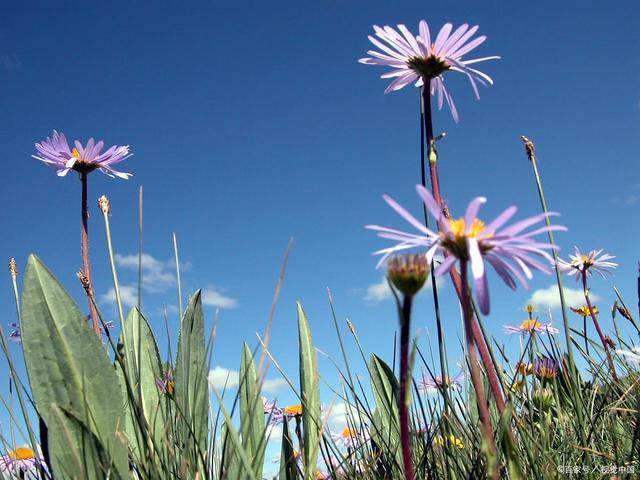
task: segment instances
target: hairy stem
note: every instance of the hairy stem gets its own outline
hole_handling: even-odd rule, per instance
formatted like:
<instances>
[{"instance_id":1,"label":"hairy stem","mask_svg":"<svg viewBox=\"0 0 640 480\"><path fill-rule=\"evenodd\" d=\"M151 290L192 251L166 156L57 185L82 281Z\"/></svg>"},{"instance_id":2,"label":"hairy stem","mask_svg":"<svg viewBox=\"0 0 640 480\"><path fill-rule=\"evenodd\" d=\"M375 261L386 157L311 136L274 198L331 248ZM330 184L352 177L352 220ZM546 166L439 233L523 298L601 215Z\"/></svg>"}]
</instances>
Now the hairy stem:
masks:
<instances>
[{"instance_id":1,"label":"hairy stem","mask_svg":"<svg viewBox=\"0 0 640 480\"><path fill-rule=\"evenodd\" d=\"M81 247L82 253L83 273L88 283L88 292L87 292L90 315L90 319L94 330L99 337L101 336L99 320L95 306L91 298L94 294L89 257L89 245L88 222L89 215L87 202L88 188L88 173L81 170L80 174L82 185L82 234Z\"/></svg>"},{"instance_id":2,"label":"hairy stem","mask_svg":"<svg viewBox=\"0 0 640 480\"><path fill-rule=\"evenodd\" d=\"M409 356L410 334L410 324L412 304L412 296L405 295L403 301L401 315L400 358L400 384L398 394L398 400L402 453L405 475L405 480L414 480L410 440L409 415L409 389L411 385L409 377Z\"/></svg>"}]
</instances>

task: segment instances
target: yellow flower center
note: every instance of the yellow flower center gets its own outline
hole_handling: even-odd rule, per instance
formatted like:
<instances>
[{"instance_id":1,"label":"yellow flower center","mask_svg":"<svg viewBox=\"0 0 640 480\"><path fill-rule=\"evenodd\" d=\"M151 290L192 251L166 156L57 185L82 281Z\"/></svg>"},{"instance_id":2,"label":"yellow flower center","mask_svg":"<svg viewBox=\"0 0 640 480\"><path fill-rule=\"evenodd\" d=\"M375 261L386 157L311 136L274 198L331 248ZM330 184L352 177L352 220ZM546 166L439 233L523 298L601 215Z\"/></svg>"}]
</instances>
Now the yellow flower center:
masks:
<instances>
[{"instance_id":1,"label":"yellow flower center","mask_svg":"<svg viewBox=\"0 0 640 480\"><path fill-rule=\"evenodd\" d=\"M21 447L9 452L8 455L11 460L27 460L35 458L35 454L34 454L33 450L27 447Z\"/></svg>"},{"instance_id":2,"label":"yellow flower center","mask_svg":"<svg viewBox=\"0 0 640 480\"><path fill-rule=\"evenodd\" d=\"M77 148L73 148L72 152L71 153L72 157L77 158L75 159L80 159L80 154Z\"/></svg>"},{"instance_id":3,"label":"yellow flower center","mask_svg":"<svg viewBox=\"0 0 640 480\"><path fill-rule=\"evenodd\" d=\"M588 306L584 305L577 308L575 308L571 307L571 310L575 313L581 316L586 317L591 315L592 312L595 316L599 313L599 309L595 306L592 307L591 312Z\"/></svg>"},{"instance_id":4,"label":"yellow flower center","mask_svg":"<svg viewBox=\"0 0 640 480\"><path fill-rule=\"evenodd\" d=\"M446 439L441 436L436 437L434 441L435 445L439 446L443 446L454 447L460 449L464 448L463 442L452 434Z\"/></svg>"},{"instance_id":5,"label":"yellow flower center","mask_svg":"<svg viewBox=\"0 0 640 480\"><path fill-rule=\"evenodd\" d=\"M303 409L302 405L292 405L284 408L284 413L289 416L298 416L302 415Z\"/></svg>"},{"instance_id":6,"label":"yellow flower center","mask_svg":"<svg viewBox=\"0 0 640 480\"><path fill-rule=\"evenodd\" d=\"M541 323L536 320L526 320L520 325L520 329L524 331L529 331L529 332L533 331L537 328L541 328Z\"/></svg>"},{"instance_id":7,"label":"yellow flower center","mask_svg":"<svg viewBox=\"0 0 640 480\"><path fill-rule=\"evenodd\" d=\"M466 237L474 238L478 238L483 231L485 230L486 226L482 221L476 218L473 221L468 232L466 232L466 226L464 218L460 218L456 220L449 220L449 223L451 231L456 238L459 239Z\"/></svg>"},{"instance_id":8,"label":"yellow flower center","mask_svg":"<svg viewBox=\"0 0 640 480\"><path fill-rule=\"evenodd\" d=\"M341 437L347 439L356 437L357 435L356 431L347 427L340 433Z\"/></svg>"}]
</instances>

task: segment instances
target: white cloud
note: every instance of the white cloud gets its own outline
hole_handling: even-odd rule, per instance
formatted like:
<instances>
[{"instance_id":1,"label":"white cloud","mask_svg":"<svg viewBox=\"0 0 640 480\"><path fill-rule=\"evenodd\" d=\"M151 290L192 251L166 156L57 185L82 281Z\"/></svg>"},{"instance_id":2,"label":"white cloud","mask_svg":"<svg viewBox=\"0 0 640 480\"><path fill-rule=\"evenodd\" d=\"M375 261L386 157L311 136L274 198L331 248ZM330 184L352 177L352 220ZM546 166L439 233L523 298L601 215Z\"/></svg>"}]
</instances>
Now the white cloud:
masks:
<instances>
[{"instance_id":1,"label":"white cloud","mask_svg":"<svg viewBox=\"0 0 640 480\"><path fill-rule=\"evenodd\" d=\"M142 285L145 291L152 293L159 293L164 292L175 286L176 282L174 272L173 274L174 264L171 260L163 262L144 252L142 258ZM138 272L138 254L126 255L116 254L116 264L121 268Z\"/></svg>"},{"instance_id":2,"label":"white cloud","mask_svg":"<svg viewBox=\"0 0 640 480\"><path fill-rule=\"evenodd\" d=\"M237 307L238 303L236 299L229 297L225 295L217 288L213 286L208 286L207 288L203 289L201 294L202 302L205 305L222 308L233 308Z\"/></svg>"},{"instance_id":3,"label":"white cloud","mask_svg":"<svg viewBox=\"0 0 640 480\"><path fill-rule=\"evenodd\" d=\"M375 303L393 299L393 294L388 284L387 278L384 275L379 282L370 285L366 287L366 292L364 298L365 301ZM427 279L424 287L418 295L423 294L423 293L432 289L432 283L431 279ZM436 284L438 289L442 288L445 282L444 277L436 277Z\"/></svg>"},{"instance_id":4,"label":"white cloud","mask_svg":"<svg viewBox=\"0 0 640 480\"><path fill-rule=\"evenodd\" d=\"M218 365L209 371L208 378L209 387L216 390L230 389L239 385L239 372L236 370L230 370Z\"/></svg>"},{"instance_id":5,"label":"white cloud","mask_svg":"<svg viewBox=\"0 0 640 480\"><path fill-rule=\"evenodd\" d=\"M527 300L527 304L531 304L537 307L541 310L551 309L554 310L560 308L560 297L557 285L553 284L547 288L539 289L534 291L531 297ZM565 288L564 289L564 296L568 307L575 307L585 304L584 292L580 289ZM594 302L601 300L599 296L593 293L590 293L590 300Z\"/></svg>"},{"instance_id":6,"label":"white cloud","mask_svg":"<svg viewBox=\"0 0 640 480\"><path fill-rule=\"evenodd\" d=\"M338 402L328 406L327 407L324 420L331 431L339 431L349 426L358 425L360 422L360 418L365 419L367 418L365 413L363 412L359 415L357 408L353 405L349 405L344 402Z\"/></svg>"},{"instance_id":7,"label":"white cloud","mask_svg":"<svg viewBox=\"0 0 640 480\"><path fill-rule=\"evenodd\" d=\"M364 299L371 302L379 302L393 298L392 292L388 284L386 277L383 276L379 283L370 284L366 289L366 293Z\"/></svg>"},{"instance_id":8,"label":"white cloud","mask_svg":"<svg viewBox=\"0 0 640 480\"><path fill-rule=\"evenodd\" d=\"M288 384L285 379L281 378L275 379L267 379L263 381L262 391L268 393L276 393L284 388L288 387Z\"/></svg>"},{"instance_id":9,"label":"white cloud","mask_svg":"<svg viewBox=\"0 0 640 480\"><path fill-rule=\"evenodd\" d=\"M281 425L271 425L267 427L267 437L269 442L273 442L277 444L282 444L282 439L283 433Z\"/></svg>"},{"instance_id":10,"label":"white cloud","mask_svg":"<svg viewBox=\"0 0 640 480\"><path fill-rule=\"evenodd\" d=\"M132 307L137 304L137 288L133 286L125 285L120 285L119 289L122 305L128 307ZM115 290L113 286L105 293L100 295L99 302L111 302L116 303L116 299Z\"/></svg>"},{"instance_id":11,"label":"white cloud","mask_svg":"<svg viewBox=\"0 0 640 480\"><path fill-rule=\"evenodd\" d=\"M219 365L218 365L209 371L208 377L208 381L210 388L218 390L227 389L238 387L240 383L240 378L239 371L225 368ZM264 381L262 391L266 393L275 393L288 385L285 379L280 378L275 379L268 379Z\"/></svg>"}]
</instances>

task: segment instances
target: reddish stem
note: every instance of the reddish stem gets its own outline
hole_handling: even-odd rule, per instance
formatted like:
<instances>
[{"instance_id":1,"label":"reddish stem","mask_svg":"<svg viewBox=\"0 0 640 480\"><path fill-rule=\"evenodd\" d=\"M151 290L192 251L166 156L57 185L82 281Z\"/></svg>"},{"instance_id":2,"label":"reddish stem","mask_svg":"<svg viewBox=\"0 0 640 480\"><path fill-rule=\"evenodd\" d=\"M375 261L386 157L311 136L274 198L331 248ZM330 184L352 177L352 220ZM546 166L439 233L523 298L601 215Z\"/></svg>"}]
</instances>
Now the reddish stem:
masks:
<instances>
[{"instance_id":1,"label":"reddish stem","mask_svg":"<svg viewBox=\"0 0 640 480\"><path fill-rule=\"evenodd\" d=\"M505 401L496 370L486 342L475 316L471 314L470 326L472 332L472 336L477 346L481 359L486 371L490 387L500 414L503 415L505 408ZM429 161L429 169L431 180L432 195L437 203L442 209L444 205L442 199L439 182L438 170L436 161L431 161L431 149L434 136L431 116L430 79L424 79L424 85L422 89L422 96L423 100L425 120L424 125L425 127ZM463 289L460 275L455 267L450 270L450 275L460 302L463 302ZM448 213L444 213L448 218Z\"/></svg>"},{"instance_id":2,"label":"reddish stem","mask_svg":"<svg viewBox=\"0 0 640 480\"><path fill-rule=\"evenodd\" d=\"M610 352L608 344L597 319L591 304L588 292L587 282L586 271L582 271L582 278L583 290L586 302L589 312L606 354L608 363L611 370L614 381L618 380L615 368ZM586 327L585 329L585 337L586 335Z\"/></svg>"},{"instance_id":3,"label":"reddish stem","mask_svg":"<svg viewBox=\"0 0 640 480\"><path fill-rule=\"evenodd\" d=\"M473 316L468 288L467 271L467 260L461 260L461 279L463 288L462 297L462 304L464 320L466 347L469 365L471 379L476 395L479 416L482 424L490 455L494 457L496 450L492 427L489 414L488 405L486 398L480 373L478 366L472 328ZM491 476L497 479L497 471Z\"/></svg>"},{"instance_id":4,"label":"reddish stem","mask_svg":"<svg viewBox=\"0 0 640 480\"><path fill-rule=\"evenodd\" d=\"M402 452L405 475L405 480L413 480L414 478L410 440L408 400L408 388L410 387L409 374L409 355L410 333L410 323L412 303L412 297L409 295L405 295L402 307L400 346L400 384L398 394L398 402L400 422L400 428Z\"/></svg>"},{"instance_id":5,"label":"reddish stem","mask_svg":"<svg viewBox=\"0 0 640 480\"><path fill-rule=\"evenodd\" d=\"M81 171L80 174L82 185L82 239L81 243L83 268L83 273L88 282L88 290L87 292L91 322L94 330L99 337L101 337L100 326L96 308L94 302L94 294L90 268L89 255L88 219L89 217L87 201L88 189L88 172Z\"/></svg>"}]
</instances>

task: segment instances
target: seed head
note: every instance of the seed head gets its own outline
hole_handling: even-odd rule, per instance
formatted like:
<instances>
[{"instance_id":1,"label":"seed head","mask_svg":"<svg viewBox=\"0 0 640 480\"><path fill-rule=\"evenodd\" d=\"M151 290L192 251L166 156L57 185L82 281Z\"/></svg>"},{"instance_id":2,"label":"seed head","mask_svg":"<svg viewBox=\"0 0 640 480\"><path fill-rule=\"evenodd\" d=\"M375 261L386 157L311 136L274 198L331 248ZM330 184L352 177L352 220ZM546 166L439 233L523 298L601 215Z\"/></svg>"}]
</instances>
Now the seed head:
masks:
<instances>
[{"instance_id":1,"label":"seed head","mask_svg":"<svg viewBox=\"0 0 640 480\"><path fill-rule=\"evenodd\" d=\"M12 257L9 262L9 271L13 280L15 281L18 275L17 264L15 260L16 259Z\"/></svg>"},{"instance_id":2,"label":"seed head","mask_svg":"<svg viewBox=\"0 0 640 480\"><path fill-rule=\"evenodd\" d=\"M533 142L527 137L523 135L521 138L524 143L528 159L533 162L536 158L535 153L535 146Z\"/></svg>"},{"instance_id":3,"label":"seed head","mask_svg":"<svg viewBox=\"0 0 640 480\"><path fill-rule=\"evenodd\" d=\"M424 286L429 274L429 264L424 254L409 254L390 258L388 264L387 277L395 287L406 296L411 297L415 295Z\"/></svg>"},{"instance_id":4,"label":"seed head","mask_svg":"<svg viewBox=\"0 0 640 480\"><path fill-rule=\"evenodd\" d=\"M110 212L110 203L108 199L105 195L102 195L98 200L98 204L103 213L108 215Z\"/></svg>"}]
</instances>

